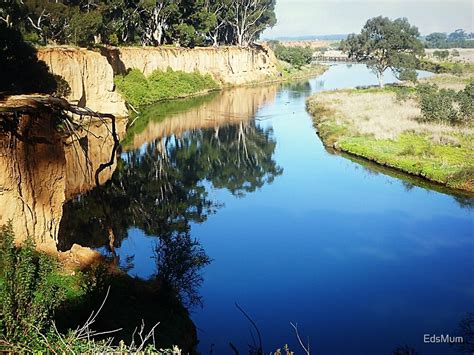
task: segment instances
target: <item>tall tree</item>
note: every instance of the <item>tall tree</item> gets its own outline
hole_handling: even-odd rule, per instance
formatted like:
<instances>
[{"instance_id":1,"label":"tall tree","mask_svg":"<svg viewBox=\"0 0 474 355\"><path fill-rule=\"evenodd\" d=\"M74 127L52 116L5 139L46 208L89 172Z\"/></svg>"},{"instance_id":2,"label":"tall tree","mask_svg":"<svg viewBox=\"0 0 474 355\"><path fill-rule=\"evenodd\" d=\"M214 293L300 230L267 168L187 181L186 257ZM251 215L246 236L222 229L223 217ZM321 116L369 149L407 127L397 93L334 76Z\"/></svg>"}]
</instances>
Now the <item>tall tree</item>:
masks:
<instances>
[{"instance_id":1,"label":"tall tree","mask_svg":"<svg viewBox=\"0 0 474 355\"><path fill-rule=\"evenodd\" d=\"M229 12L228 22L233 28L235 32L236 42L239 46L247 46L253 42L267 28L274 26L276 23L276 18L274 10L275 6L275 0L232 0L230 5Z\"/></svg>"},{"instance_id":2,"label":"tall tree","mask_svg":"<svg viewBox=\"0 0 474 355\"><path fill-rule=\"evenodd\" d=\"M216 47L219 45L219 41L222 35L224 29L227 24L228 8L232 0L206 0L206 9L212 18L212 22L208 33L209 36L212 40L213 46Z\"/></svg>"},{"instance_id":3,"label":"tall tree","mask_svg":"<svg viewBox=\"0 0 474 355\"><path fill-rule=\"evenodd\" d=\"M139 5L143 25L142 34L142 44L147 45L159 45L163 44L163 40L165 35L165 31L169 28L173 17L178 15L180 10L179 7L180 0L140 0Z\"/></svg>"},{"instance_id":4,"label":"tall tree","mask_svg":"<svg viewBox=\"0 0 474 355\"><path fill-rule=\"evenodd\" d=\"M397 19L393 21L385 17L380 16L368 20L360 34L352 34L348 36L347 40L342 42L342 48L348 53L349 57L361 62L365 62L368 66L377 76L380 87L384 87L383 74L387 69L391 69L395 72L405 72L409 69L414 70L413 66L416 62L415 57L424 53L422 42L418 39L419 33L417 27L410 25L406 18Z\"/></svg>"}]
</instances>

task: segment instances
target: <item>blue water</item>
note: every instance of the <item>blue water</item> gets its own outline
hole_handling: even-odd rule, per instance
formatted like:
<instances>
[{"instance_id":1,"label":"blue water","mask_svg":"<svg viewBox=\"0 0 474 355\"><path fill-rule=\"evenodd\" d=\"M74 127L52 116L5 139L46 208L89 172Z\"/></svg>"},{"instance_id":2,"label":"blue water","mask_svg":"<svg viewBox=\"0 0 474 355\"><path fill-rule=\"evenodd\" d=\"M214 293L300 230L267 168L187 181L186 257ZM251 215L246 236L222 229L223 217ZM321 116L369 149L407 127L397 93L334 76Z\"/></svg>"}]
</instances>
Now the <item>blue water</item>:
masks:
<instances>
[{"instance_id":1,"label":"blue water","mask_svg":"<svg viewBox=\"0 0 474 355\"><path fill-rule=\"evenodd\" d=\"M231 354L230 341L245 354L248 344L252 344L251 325L233 303L238 303L258 325L266 354L287 344L298 354L302 353L289 322L297 323L304 340L309 336L314 354L390 354L399 346L409 345L421 354L447 354L455 352L455 348L440 344L423 344L424 334L442 334L459 335L457 328L459 321L469 312L474 312L474 210L447 192L437 192L373 170L340 156L328 153L317 136L311 118L305 109L305 99L317 91L376 84L375 76L362 65L333 65L323 76L302 83L282 85L274 98L258 109L256 126L269 133L276 145L272 158L281 170L272 182L242 196L231 192L226 188L218 188L206 177L199 184L206 190L207 198L222 205L203 222L190 222L190 235L199 241L212 262L202 270L203 282L199 290L204 306L192 308L192 318L198 328L199 350L206 355L212 347L215 354ZM130 229L116 252L124 259L128 255L136 255L130 274L146 278L152 277L156 271L153 249L155 241L136 225ZM394 81L388 73L385 81Z\"/></svg>"}]
</instances>

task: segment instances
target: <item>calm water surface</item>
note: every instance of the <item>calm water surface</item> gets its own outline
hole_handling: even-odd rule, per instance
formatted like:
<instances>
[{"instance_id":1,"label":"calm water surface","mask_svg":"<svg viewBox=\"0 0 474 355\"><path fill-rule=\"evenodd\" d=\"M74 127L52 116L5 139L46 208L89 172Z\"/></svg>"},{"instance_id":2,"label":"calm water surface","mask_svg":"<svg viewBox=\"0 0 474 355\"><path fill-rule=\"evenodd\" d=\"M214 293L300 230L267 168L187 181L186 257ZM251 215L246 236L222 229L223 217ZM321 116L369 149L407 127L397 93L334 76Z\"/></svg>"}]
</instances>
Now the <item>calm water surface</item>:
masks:
<instances>
[{"instance_id":1,"label":"calm water surface","mask_svg":"<svg viewBox=\"0 0 474 355\"><path fill-rule=\"evenodd\" d=\"M443 334L458 335L457 325L467 312L474 312L474 248L473 199L458 197L433 189L418 187L417 183L393 177L326 151L316 134L311 118L305 109L305 99L313 93L324 90L375 84L375 77L362 65L337 65L318 78L275 88L262 100L253 102L254 110L247 111L241 121L167 135L124 150L121 156L123 169L115 173L116 186L125 186L120 197L113 188L106 190L107 198L114 203L113 213L120 222L115 252L123 266L128 265L130 274L145 278L156 275L156 236L184 235L198 240L212 262L202 269L203 283L196 291L201 296L202 306L191 309L200 342L199 350L207 354L213 343L214 354L230 354L229 341L244 352L252 341L249 323L233 304L237 302L259 325L266 353L286 344L300 352L289 321L297 323L303 336L310 336L314 354L390 354L399 346L409 345L423 354L446 354L456 351L451 346L423 344L423 334ZM68 213L78 220L83 210L94 211L94 204L85 198L65 208L66 222ZM69 236L74 241L110 253L105 241L79 241ZM210 117L233 115L223 109L208 109ZM78 226L67 225L62 228L64 235ZM150 179L160 181L160 187L149 185ZM208 99L212 102L222 99L218 96ZM244 98L235 95L236 103Z\"/></svg>"}]
</instances>

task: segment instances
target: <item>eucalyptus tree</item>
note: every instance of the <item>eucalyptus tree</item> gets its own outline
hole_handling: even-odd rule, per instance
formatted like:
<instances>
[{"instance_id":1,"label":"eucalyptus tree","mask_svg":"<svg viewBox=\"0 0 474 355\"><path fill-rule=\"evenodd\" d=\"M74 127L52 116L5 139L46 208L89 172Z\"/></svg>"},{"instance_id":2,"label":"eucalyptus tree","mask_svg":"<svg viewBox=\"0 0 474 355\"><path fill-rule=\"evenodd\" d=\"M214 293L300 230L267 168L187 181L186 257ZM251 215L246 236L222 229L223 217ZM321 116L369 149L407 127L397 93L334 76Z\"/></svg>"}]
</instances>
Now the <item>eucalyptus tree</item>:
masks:
<instances>
[{"instance_id":1,"label":"eucalyptus tree","mask_svg":"<svg viewBox=\"0 0 474 355\"><path fill-rule=\"evenodd\" d=\"M142 36L141 40L143 45L162 45L166 32L170 27L173 17L178 16L180 10L179 6L180 0L140 0L138 5L142 26L143 26L141 30Z\"/></svg>"},{"instance_id":2,"label":"eucalyptus tree","mask_svg":"<svg viewBox=\"0 0 474 355\"><path fill-rule=\"evenodd\" d=\"M174 17L171 36L171 40L177 44L189 47L193 47L197 45L204 45L210 28L215 26L216 18L208 11L207 0L181 0L178 15Z\"/></svg>"},{"instance_id":3,"label":"eucalyptus tree","mask_svg":"<svg viewBox=\"0 0 474 355\"><path fill-rule=\"evenodd\" d=\"M397 74L408 75L407 70L414 71L414 67L416 63L417 56L424 54L422 42L418 39L419 33L417 27L411 26L406 18L397 19L393 21L385 17L380 16L368 20L360 34L351 34L342 44L342 48L348 53L349 57L361 62L365 62L370 69L377 75L380 87L384 87L383 78L383 74L387 69L391 69Z\"/></svg>"},{"instance_id":4,"label":"eucalyptus tree","mask_svg":"<svg viewBox=\"0 0 474 355\"><path fill-rule=\"evenodd\" d=\"M0 24L4 24L7 28L11 28L15 26L18 26L19 22L23 19L24 15L24 8L19 0L2 0L0 7Z\"/></svg>"},{"instance_id":5,"label":"eucalyptus tree","mask_svg":"<svg viewBox=\"0 0 474 355\"><path fill-rule=\"evenodd\" d=\"M235 34L235 41L238 46L248 46L266 29L275 25L276 23L276 18L274 10L276 1L274 0L231 0L230 3L228 17L228 24L233 27Z\"/></svg>"},{"instance_id":6,"label":"eucalyptus tree","mask_svg":"<svg viewBox=\"0 0 474 355\"><path fill-rule=\"evenodd\" d=\"M209 28L208 35L211 39L214 47L219 46L219 42L222 37L223 31L227 25L227 16L228 12L227 10L231 4L231 0L206 0L205 6L206 10L210 15L212 19L211 25Z\"/></svg>"},{"instance_id":7,"label":"eucalyptus tree","mask_svg":"<svg viewBox=\"0 0 474 355\"><path fill-rule=\"evenodd\" d=\"M44 44L50 42L60 44L68 43L68 30L70 26L70 20L76 10L77 9L65 3L57 1L37 0L26 0L23 2L26 12L27 29L31 29L38 34Z\"/></svg>"}]
</instances>

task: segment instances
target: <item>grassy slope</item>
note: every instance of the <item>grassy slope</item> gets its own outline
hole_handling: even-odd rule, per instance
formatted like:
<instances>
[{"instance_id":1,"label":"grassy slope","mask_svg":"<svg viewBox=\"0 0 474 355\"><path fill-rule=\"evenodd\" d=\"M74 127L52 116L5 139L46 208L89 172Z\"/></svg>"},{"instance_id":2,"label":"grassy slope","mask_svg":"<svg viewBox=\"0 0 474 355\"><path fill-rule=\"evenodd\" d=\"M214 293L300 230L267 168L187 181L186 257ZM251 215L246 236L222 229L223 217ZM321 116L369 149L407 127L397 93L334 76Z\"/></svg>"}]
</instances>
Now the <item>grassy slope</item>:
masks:
<instances>
[{"instance_id":1,"label":"grassy slope","mask_svg":"<svg viewBox=\"0 0 474 355\"><path fill-rule=\"evenodd\" d=\"M134 69L125 75L119 75L115 77L115 83L119 91L125 98L128 103L136 107L144 105L147 105L161 101L186 97L219 89L219 84L208 74L203 75L198 72L190 73L169 70L165 71L155 70L149 77L145 77L139 70Z\"/></svg>"},{"instance_id":2,"label":"grassy slope","mask_svg":"<svg viewBox=\"0 0 474 355\"><path fill-rule=\"evenodd\" d=\"M474 192L474 135L471 129L450 129L437 126L432 132L424 125L420 125L420 130L408 129L397 134L395 138L384 138L370 132L362 132L357 127L357 118L350 114L350 109L342 113L337 109L343 100L349 100L352 95L357 99L362 99L362 95L394 95L392 87L384 90L377 89L361 90L346 90L338 92L337 100L342 100L337 103L334 98L334 91L314 96L308 100L307 105L309 111L314 117L318 132L325 145L376 162L380 164L398 169L410 174L424 177L452 188ZM388 120L398 116L398 111L411 103L401 102L399 107L388 110ZM367 104L366 116L361 115L359 120L371 120L370 115L375 113L370 111L372 104ZM437 140L432 137L440 135L441 130L442 139ZM378 96L375 101L383 97Z\"/></svg>"}]
</instances>

